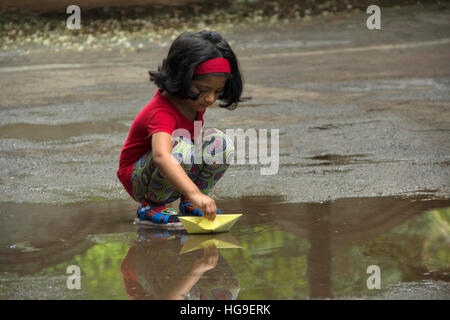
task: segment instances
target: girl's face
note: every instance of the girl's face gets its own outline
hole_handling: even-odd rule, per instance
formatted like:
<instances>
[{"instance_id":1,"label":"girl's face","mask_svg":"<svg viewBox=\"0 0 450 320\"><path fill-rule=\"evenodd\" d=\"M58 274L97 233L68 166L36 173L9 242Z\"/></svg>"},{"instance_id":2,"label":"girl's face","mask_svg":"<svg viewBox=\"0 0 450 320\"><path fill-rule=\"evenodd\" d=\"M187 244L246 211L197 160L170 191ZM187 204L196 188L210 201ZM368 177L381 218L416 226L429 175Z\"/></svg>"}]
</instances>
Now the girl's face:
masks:
<instances>
[{"instance_id":1,"label":"girl's face","mask_svg":"<svg viewBox=\"0 0 450 320\"><path fill-rule=\"evenodd\" d=\"M207 78L192 80L192 91L195 93L200 93L200 97L196 100L187 99L186 102L189 107L197 112L205 110L208 106L212 105L215 101L223 92L224 87L227 81L228 80L226 76L212 76Z\"/></svg>"}]
</instances>

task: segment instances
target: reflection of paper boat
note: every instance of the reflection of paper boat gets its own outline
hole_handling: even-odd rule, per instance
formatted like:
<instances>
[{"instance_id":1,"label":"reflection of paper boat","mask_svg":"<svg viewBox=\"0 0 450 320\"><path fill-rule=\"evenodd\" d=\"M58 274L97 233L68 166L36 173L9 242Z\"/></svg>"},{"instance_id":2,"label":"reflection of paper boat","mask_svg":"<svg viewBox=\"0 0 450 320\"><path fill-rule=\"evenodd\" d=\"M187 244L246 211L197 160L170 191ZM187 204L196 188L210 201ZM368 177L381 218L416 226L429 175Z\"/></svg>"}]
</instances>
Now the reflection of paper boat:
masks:
<instances>
[{"instance_id":1,"label":"reflection of paper boat","mask_svg":"<svg viewBox=\"0 0 450 320\"><path fill-rule=\"evenodd\" d=\"M222 214L220 215L216 215L216 219L212 221L203 217L191 216L183 217L179 217L179 219L182 223L188 233L215 233L228 231L238 220L243 214Z\"/></svg>"},{"instance_id":2,"label":"reflection of paper boat","mask_svg":"<svg viewBox=\"0 0 450 320\"><path fill-rule=\"evenodd\" d=\"M222 234L196 235L189 235L181 250L179 254L183 254L192 251L208 247L213 245L217 248L242 248L237 240L229 233L220 233Z\"/></svg>"}]
</instances>

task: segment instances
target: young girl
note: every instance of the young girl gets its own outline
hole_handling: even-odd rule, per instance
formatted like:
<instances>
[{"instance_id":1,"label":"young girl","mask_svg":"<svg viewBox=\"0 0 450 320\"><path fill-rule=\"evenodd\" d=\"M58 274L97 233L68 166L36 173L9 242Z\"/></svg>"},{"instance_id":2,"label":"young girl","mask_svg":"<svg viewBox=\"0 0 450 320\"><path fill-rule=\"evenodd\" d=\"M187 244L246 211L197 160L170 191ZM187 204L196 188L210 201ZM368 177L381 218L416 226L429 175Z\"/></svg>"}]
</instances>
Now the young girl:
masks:
<instances>
[{"instance_id":1,"label":"young girl","mask_svg":"<svg viewBox=\"0 0 450 320\"><path fill-rule=\"evenodd\" d=\"M214 201L208 194L227 169L234 155L233 142L222 132L215 128L204 131L201 148L194 148L194 120L203 125L203 119L206 109L218 99L224 102L219 106L233 110L241 100L242 82L237 59L229 45L218 32L202 31L197 33L184 33L174 40L169 50L167 58L163 60L157 71L149 71L150 78L159 88L153 98L140 112L134 120L120 155L118 177L127 191L140 205L137 212L138 222L168 226L182 226L175 210L165 205L181 197L179 209L181 215L201 215L213 220L217 213L221 214ZM176 129L188 130L191 138L171 136ZM205 159L210 154L221 161L197 163L191 159ZM200 151L202 157L198 157Z\"/></svg>"}]
</instances>

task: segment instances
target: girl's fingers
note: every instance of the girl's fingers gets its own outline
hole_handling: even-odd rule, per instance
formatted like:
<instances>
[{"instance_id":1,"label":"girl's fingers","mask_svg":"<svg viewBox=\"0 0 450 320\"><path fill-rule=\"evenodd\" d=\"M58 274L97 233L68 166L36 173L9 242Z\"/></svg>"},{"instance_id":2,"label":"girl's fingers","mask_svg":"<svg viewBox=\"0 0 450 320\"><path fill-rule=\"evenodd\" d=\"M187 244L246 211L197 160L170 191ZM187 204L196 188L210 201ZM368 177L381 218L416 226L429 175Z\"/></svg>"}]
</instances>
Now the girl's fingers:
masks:
<instances>
[{"instance_id":1,"label":"girl's fingers","mask_svg":"<svg viewBox=\"0 0 450 320\"><path fill-rule=\"evenodd\" d=\"M215 203L213 199L205 195L202 195L202 199L201 197L197 203L197 200L192 201L193 205L200 209L203 213L204 217L210 220L214 220L216 216L217 212L216 204Z\"/></svg>"},{"instance_id":2,"label":"girl's fingers","mask_svg":"<svg viewBox=\"0 0 450 320\"><path fill-rule=\"evenodd\" d=\"M210 220L214 220L216 216L216 210L214 209L213 208L210 212L209 218Z\"/></svg>"},{"instance_id":3,"label":"girl's fingers","mask_svg":"<svg viewBox=\"0 0 450 320\"><path fill-rule=\"evenodd\" d=\"M217 205L213 204L211 210L211 220L214 220L216 216L217 210L216 206Z\"/></svg>"},{"instance_id":4,"label":"girl's fingers","mask_svg":"<svg viewBox=\"0 0 450 320\"><path fill-rule=\"evenodd\" d=\"M214 220L215 218L216 213L216 209L214 205L213 204L209 206L208 207L206 210L207 214L207 218L211 220Z\"/></svg>"}]
</instances>

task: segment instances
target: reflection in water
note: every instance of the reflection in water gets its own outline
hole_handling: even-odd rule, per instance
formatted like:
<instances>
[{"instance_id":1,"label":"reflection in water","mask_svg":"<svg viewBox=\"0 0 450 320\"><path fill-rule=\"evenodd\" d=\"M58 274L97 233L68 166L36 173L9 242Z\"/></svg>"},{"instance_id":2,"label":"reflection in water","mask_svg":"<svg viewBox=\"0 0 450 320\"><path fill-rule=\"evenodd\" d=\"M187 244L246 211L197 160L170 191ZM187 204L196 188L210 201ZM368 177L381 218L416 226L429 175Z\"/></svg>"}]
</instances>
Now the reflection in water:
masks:
<instances>
[{"instance_id":1,"label":"reflection in water","mask_svg":"<svg viewBox=\"0 0 450 320\"><path fill-rule=\"evenodd\" d=\"M448 284L450 280L450 200L403 199L394 197L343 199L325 203L282 203L281 199L267 197L220 201L217 203L225 213L244 213L240 221L227 233L202 238L182 232L139 229L133 224L135 203L122 201L79 204L68 206L4 203L0 204L0 299L161 299L178 298L201 299L281 299L390 297L391 292L403 292L396 298L439 298L450 299ZM78 265L82 273L82 288L78 291L68 290L66 286L67 275L66 270L69 265ZM369 265L378 265L382 271L381 290L369 290L366 285L368 275L366 270Z\"/></svg>"},{"instance_id":2,"label":"reflection in water","mask_svg":"<svg viewBox=\"0 0 450 320\"><path fill-rule=\"evenodd\" d=\"M308 237L310 244L310 249L308 255L308 277L310 298L331 297L331 258L332 260L330 237L330 227L329 223L330 217L329 203L324 205L324 209L315 215L313 214L309 215L309 220L310 227L308 230Z\"/></svg>"},{"instance_id":3,"label":"reflection in water","mask_svg":"<svg viewBox=\"0 0 450 320\"><path fill-rule=\"evenodd\" d=\"M231 251L227 257L230 262L238 260L248 262L244 268L234 268L240 280L241 286L240 299L292 299L354 297L374 297L384 290L390 290L390 286L407 281L417 282L417 287L422 288L428 286L424 281L432 281L436 287L441 288L441 281L450 281L449 260L450 218L449 200L424 201L419 197L412 199L385 197L383 198L352 198L323 203L281 203L275 199L266 198L264 202L259 204L248 199L242 199L238 206L241 211L253 213L243 216L238 229L232 230L245 249L240 252ZM382 273L382 290L369 290L366 284L368 276L366 268L371 265L380 266ZM450 298L450 290L440 290L440 298ZM414 298L417 293L410 290L403 298ZM233 209L221 204L227 212ZM254 275L266 275L262 279ZM429 210L438 207L445 208L437 210Z\"/></svg>"},{"instance_id":4,"label":"reflection in water","mask_svg":"<svg viewBox=\"0 0 450 320\"><path fill-rule=\"evenodd\" d=\"M230 266L219 252L215 244L211 243L207 246L198 250L190 251L180 255L180 251L188 237L185 232L144 228L138 229L139 239L129 250L121 266L126 291L132 299L188 299L192 300L207 299L233 300L237 298L239 290L239 283ZM212 237L205 236L205 243Z\"/></svg>"}]
</instances>

